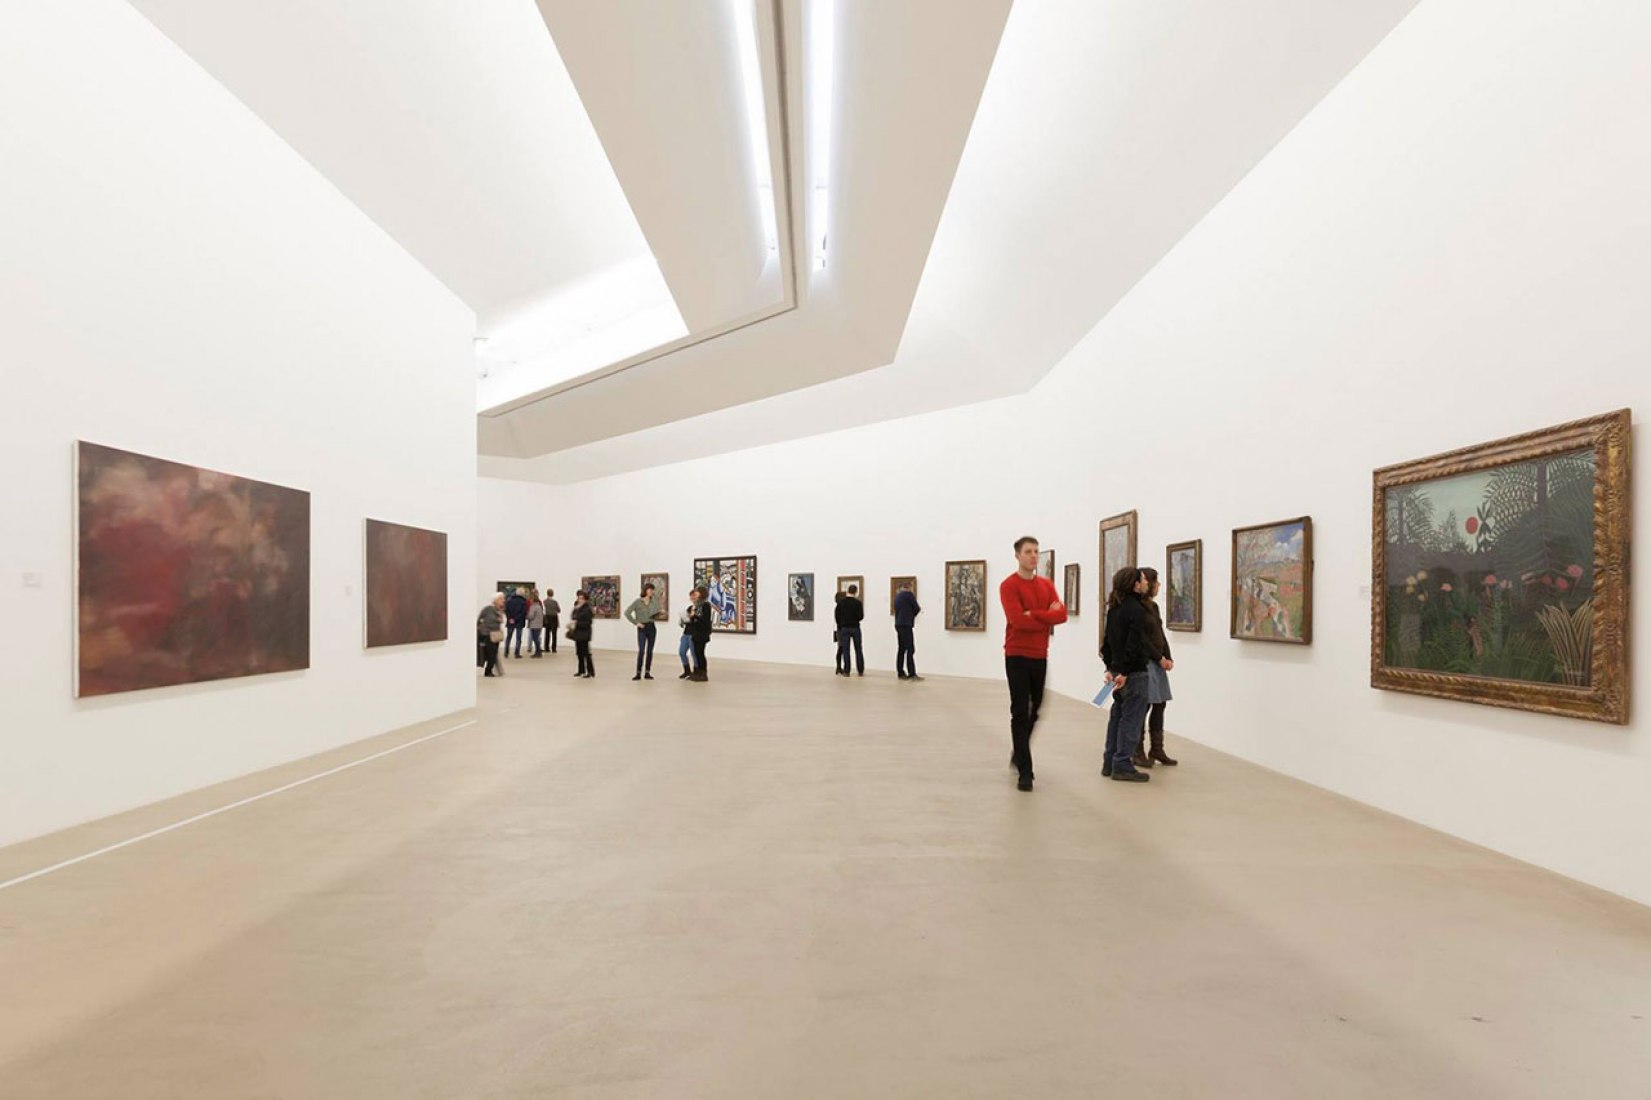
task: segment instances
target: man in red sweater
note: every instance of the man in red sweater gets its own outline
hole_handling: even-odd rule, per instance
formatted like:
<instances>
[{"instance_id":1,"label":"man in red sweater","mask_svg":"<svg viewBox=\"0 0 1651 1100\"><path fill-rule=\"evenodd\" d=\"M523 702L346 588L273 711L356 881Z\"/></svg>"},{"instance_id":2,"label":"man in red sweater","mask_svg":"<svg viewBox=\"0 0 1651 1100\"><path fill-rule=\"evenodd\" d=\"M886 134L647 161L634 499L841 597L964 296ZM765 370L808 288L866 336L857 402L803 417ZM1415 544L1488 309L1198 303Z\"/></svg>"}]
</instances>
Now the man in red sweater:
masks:
<instances>
[{"instance_id":1,"label":"man in red sweater","mask_svg":"<svg viewBox=\"0 0 1651 1100\"><path fill-rule=\"evenodd\" d=\"M1039 543L1028 535L1014 543L1018 569L1000 584L1000 598L1006 619L1005 664L1011 699L1012 764L1018 773L1018 790L1032 791L1034 775L1030 748L1031 733L1038 716L1046 676L1048 644L1054 626L1065 622L1068 614L1051 581L1037 574Z\"/></svg>"}]
</instances>

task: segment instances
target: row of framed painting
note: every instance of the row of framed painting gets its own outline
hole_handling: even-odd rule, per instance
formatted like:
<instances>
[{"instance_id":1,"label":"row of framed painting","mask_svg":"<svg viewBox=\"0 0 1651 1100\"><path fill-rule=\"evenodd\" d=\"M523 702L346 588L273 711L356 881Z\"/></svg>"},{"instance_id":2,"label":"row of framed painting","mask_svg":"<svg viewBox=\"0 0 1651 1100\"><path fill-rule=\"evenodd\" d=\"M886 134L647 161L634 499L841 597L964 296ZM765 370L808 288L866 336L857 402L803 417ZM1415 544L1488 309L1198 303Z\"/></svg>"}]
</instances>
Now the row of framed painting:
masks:
<instances>
[{"instance_id":1,"label":"row of framed painting","mask_svg":"<svg viewBox=\"0 0 1651 1100\"><path fill-rule=\"evenodd\" d=\"M76 526L75 695L84 697L309 668L310 638L310 496L309 492L82 441L75 448ZM367 649L444 640L448 637L447 533L368 518L364 522L363 644Z\"/></svg>"},{"instance_id":2,"label":"row of framed painting","mask_svg":"<svg viewBox=\"0 0 1651 1100\"><path fill-rule=\"evenodd\" d=\"M722 633L757 634L757 559L756 555L694 559L692 574L695 587L705 587L713 612L713 630ZM981 559L946 562L945 609L943 620L946 630L984 631L987 605L986 561ZM579 581L596 618L619 619L624 608L620 575L584 575ZM815 573L789 573L786 582L788 622L811 622L815 619ZM657 622L670 619L670 577L668 572L644 572L639 575L638 590L653 584ZM846 595L851 588L863 597L867 592L863 575L841 575L836 578L836 593ZM905 585L917 592L916 576L889 577L889 611L892 616L895 594ZM530 581L498 581L499 591L537 587Z\"/></svg>"},{"instance_id":3,"label":"row of framed painting","mask_svg":"<svg viewBox=\"0 0 1651 1100\"><path fill-rule=\"evenodd\" d=\"M1624 410L1378 469L1373 473L1370 684L1377 688L1614 723L1628 721L1630 676L1628 666L1631 413ZM1229 630L1232 638L1302 645L1311 643L1313 623L1313 524L1310 516L1232 530ZM1195 540L1166 547L1164 615L1170 630L1202 629L1202 542ZM1130 511L1099 522L1099 556L1103 585L1122 567L1137 565L1137 512Z\"/></svg>"}]
</instances>

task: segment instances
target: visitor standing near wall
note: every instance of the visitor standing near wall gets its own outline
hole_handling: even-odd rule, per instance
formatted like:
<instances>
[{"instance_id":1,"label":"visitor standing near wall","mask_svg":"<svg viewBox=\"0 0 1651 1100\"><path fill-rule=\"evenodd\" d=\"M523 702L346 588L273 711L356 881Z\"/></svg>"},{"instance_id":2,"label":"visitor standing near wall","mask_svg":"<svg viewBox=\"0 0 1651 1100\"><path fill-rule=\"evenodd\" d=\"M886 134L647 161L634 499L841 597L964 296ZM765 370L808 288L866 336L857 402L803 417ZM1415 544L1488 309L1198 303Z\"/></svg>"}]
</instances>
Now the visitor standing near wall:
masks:
<instances>
[{"instance_id":1,"label":"visitor standing near wall","mask_svg":"<svg viewBox=\"0 0 1651 1100\"><path fill-rule=\"evenodd\" d=\"M545 600L545 624L547 648L553 654L558 651L558 633L560 626L561 609L558 601L554 600L554 590L547 590Z\"/></svg>"},{"instance_id":2,"label":"visitor standing near wall","mask_svg":"<svg viewBox=\"0 0 1651 1100\"><path fill-rule=\"evenodd\" d=\"M640 597L632 602L624 612L624 618L637 628L637 644L638 648L636 670L633 680L652 679L651 666L657 633L656 625L653 620L659 609L654 597L655 587L652 583L643 585Z\"/></svg>"},{"instance_id":3,"label":"visitor standing near wall","mask_svg":"<svg viewBox=\"0 0 1651 1100\"><path fill-rule=\"evenodd\" d=\"M708 681L708 665L705 650L712 633L713 619L713 609L708 600L708 590L702 586L693 590L694 602L690 614L689 631L692 641L694 668L689 680L699 682Z\"/></svg>"},{"instance_id":4,"label":"visitor standing near wall","mask_svg":"<svg viewBox=\"0 0 1651 1100\"><path fill-rule=\"evenodd\" d=\"M1048 645L1054 627L1066 621L1067 611L1051 581L1037 574L1039 543L1034 537L1024 536L1014 543L1018 570L1000 583L1000 601L1006 618L1005 667L1011 702L1011 764L1018 773L1018 790L1032 791L1034 775L1030 744L1040 707L1046 678Z\"/></svg>"},{"instance_id":5,"label":"visitor standing near wall","mask_svg":"<svg viewBox=\"0 0 1651 1100\"><path fill-rule=\"evenodd\" d=\"M864 616L864 606L858 595L858 587L851 584L836 604L835 612L838 640L838 675L850 676L850 648L851 644L858 675L863 677L865 666L862 645L861 626Z\"/></svg>"},{"instance_id":6,"label":"visitor standing near wall","mask_svg":"<svg viewBox=\"0 0 1651 1100\"><path fill-rule=\"evenodd\" d=\"M915 666L915 649L914 630L916 618L922 611L909 582L902 584L894 599L895 630L897 637L897 676L902 680L918 681L922 679L917 673Z\"/></svg>"},{"instance_id":7,"label":"visitor standing near wall","mask_svg":"<svg viewBox=\"0 0 1651 1100\"><path fill-rule=\"evenodd\" d=\"M594 678L594 664L590 648L593 612L589 604L586 592L582 589L576 592L575 603L570 612L569 638L575 642L578 665L575 678Z\"/></svg>"},{"instance_id":8,"label":"visitor standing near wall","mask_svg":"<svg viewBox=\"0 0 1651 1100\"><path fill-rule=\"evenodd\" d=\"M689 595L689 601L679 616L678 623L682 630L678 653L684 670L678 679L689 679L693 674L692 653L692 636L691 627L695 604L694 594L698 589L691 589Z\"/></svg>"},{"instance_id":9,"label":"visitor standing near wall","mask_svg":"<svg viewBox=\"0 0 1651 1100\"><path fill-rule=\"evenodd\" d=\"M504 675L499 660L500 645L503 635L505 596L501 593L479 611L477 623L478 645L478 665L484 668L484 676L491 677Z\"/></svg>"},{"instance_id":10,"label":"visitor standing near wall","mask_svg":"<svg viewBox=\"0 0 1651 1100\"><path fill-rule=\"evenodd\" d=\"M1103 775L1119 781L1146 782L1150 777L1136 768L1134 762L1148 708L1148 616L1142 599L1149 587L1144 572L1137 567L1126 567L1117 571L1107 603L1105 634L1102 647L1102 656L1107 672L1106 678L1114 687L1108 725Z\"/></svg>"},{"instance_id":11,"label":"visitor standing near wall","mask_svg":"<svg viewBox=\"0 0 1651 1100\"><path fill-rule=\"evenodd\" d=\"M1160 590L1159 574L1153 567L1142 567L1147 583L1147 590L1142 602L1148 616L1147 641L1148 645L1147 694L1149 707L1147 729L1150 736L1150 753L1142 746L1137 748L1133 759L1138 767L1153 767L1155 763L1174 767L1179 763L1164 751L1164 717L1166 705L1172 698L1168 673L1174 666L1160 608L1155 599Z\"/></svg>"},{"instance_id":12,"label":"visitor standing near wall","mask_svg":"<svg viewBox=\"0 0 1651 1100\"><path fill-rule=\"evenodd\" d=\"M527 615L527 625L531 641L532 657L539 658L542 654L541 637L545 621L544 606L536 589L530 591Z\"/></svg>"},{"instance_id":13,"label":"visitor standing near wall","mask_svg":"<svg viewBox=\"0 0 1651 1100\"><path fill-rule=\"evenodd\" d=\"M521 658L520 648L525 624L528 605L525 589L518 587L507 598L505 604L506 623L505 656L510 656L513 643L515 648L514 657Z\"/></svg>"}]
</instances>

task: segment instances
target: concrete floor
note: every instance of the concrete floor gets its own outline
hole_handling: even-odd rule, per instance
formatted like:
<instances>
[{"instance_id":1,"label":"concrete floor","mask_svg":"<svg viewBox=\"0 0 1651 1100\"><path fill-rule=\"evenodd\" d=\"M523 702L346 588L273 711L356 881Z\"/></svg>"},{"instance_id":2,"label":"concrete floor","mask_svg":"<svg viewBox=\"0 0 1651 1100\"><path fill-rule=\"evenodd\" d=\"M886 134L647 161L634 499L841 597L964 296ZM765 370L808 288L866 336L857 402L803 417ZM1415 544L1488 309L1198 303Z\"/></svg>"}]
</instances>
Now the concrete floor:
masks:
<instances>
[{"instance_id":1,"label":"concrete floor","mask_svg":"<svg viewBox=\"0 0 1651 1100\"><path fill-rule=\"evenodd\" d=\"M1651 911L1172 737L1183 766L1137 786L1099 778L1100 714L1052 697L1036 739L1038 791L1018 794L1007 766L1007 694L998 684L938 679L907 686L886 675L846 682L821 670L714 662L711 684L630 683L622 655L601 654L601 679L575 682L569 654L519 664L483 689L476 725L0 892L0 1096L13 1097L953 1097L1651 1097ZM0 852L0 881L454 724L437 722Z\"/></svg>"}]
</instances>

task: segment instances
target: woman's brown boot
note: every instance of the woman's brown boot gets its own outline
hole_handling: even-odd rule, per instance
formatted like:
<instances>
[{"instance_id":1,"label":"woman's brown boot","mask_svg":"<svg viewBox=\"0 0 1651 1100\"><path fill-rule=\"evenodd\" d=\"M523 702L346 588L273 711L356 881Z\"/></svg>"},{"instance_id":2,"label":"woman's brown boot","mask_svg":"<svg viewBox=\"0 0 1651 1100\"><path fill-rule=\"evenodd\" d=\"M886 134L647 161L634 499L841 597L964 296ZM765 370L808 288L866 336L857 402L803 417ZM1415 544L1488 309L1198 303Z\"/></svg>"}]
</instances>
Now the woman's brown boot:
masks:
<instances>
[{"instance_id":1,"label":"woman's brown boot","mask_svg":"<svg viewBox=\"0 0 1651 1100\"><path fill-rule=\"evenodd\" d=\"M1163 730L1151 732L1151 747L1149 756L1152 761L1167 766L1176 766L1178 761L1168 756L1164 750L1164 739Z\"/></svg>"}]
</instances>

